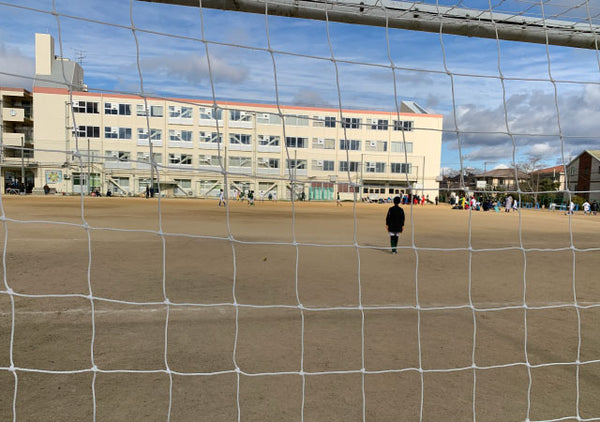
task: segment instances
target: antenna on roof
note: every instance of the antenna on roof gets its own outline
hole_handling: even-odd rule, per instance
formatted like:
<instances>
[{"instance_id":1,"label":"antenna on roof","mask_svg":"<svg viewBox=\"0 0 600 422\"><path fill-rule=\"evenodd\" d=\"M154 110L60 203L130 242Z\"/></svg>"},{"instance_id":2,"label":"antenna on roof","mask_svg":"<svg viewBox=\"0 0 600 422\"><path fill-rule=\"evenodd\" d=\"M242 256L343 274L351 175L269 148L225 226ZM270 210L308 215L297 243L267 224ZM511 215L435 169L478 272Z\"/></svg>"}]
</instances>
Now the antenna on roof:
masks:
<instances>
[{"instance_id":1,"label":"antenna on roof","mask_svg":"<svg viewBox=\"0 0 600 422\"><path fill-rule=\"evenodd\" d=\"M77 49L74 49L74 53L75 59L79 64L82 68L83 67L84 59L86 58L85 51Z\"/></svg>"}]
</instances>

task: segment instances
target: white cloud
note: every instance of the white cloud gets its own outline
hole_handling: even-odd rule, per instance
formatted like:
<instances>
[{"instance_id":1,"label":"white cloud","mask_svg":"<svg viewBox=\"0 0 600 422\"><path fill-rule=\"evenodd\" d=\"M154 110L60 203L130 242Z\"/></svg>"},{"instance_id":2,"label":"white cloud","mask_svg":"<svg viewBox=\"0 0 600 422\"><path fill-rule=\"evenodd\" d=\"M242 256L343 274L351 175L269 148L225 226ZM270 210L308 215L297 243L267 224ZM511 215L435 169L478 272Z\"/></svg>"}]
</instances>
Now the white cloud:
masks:
<instances>
[{"instance_id":1,"label":"white cloud","mask_svg":"<svg viewBox=\"0 0 600 422\"><path fill-rule=\"evenodd\" d=\"M210 81L208 62L205 57L177 55L171 55L141 60L140 64L143 72L157 74L166 80L179 79L190 84L206 83ZM210 61L210 68L213 82L227 82L235 84L241 82L247 78L248 72L246 68L233 65L211 54Z\"/></svg>"},{"instance_id":2,"label":"white cloud","mask_svg":"<svg viewBox=\"0 0 600 422\"><path fill-rule=\"evenodd\" d=\"M540 144L535 144L530 147L527 153L527 155L533 158L542 158L550 156L555 156L560 153L560 149L558 145L551 145L548 143L538 143Z\"/></svg>"},{"instance_id":3,"label":"white cloud","mask_svg":"<svg viewBox=\"0 0 600 422\"><path fill-rule=\"evenodd\" d=\"M561 156L563 149L566 156L579 154L584 149L597 148L600 144L600 88L596 85L579 86L573 87L558 86L558 100L552 90L544 91L538 89L511 95L506 100L506 118L503 104L498 104L491 107L479 104L469 104L458 107L456 113L462 149L469 152L464 155L471 160L490 160L500 158L512 162L513 144L516 148L516 161L521 160L526 157L552 161ZM447 133L444 138L448 149L454 150L458 147L455 135ZM455 130L453 114L445 116L444 127L449 132Z\"/></svg>"},{"instance_id":4,"label":"white cloud","mask_svg":"<svg viewBox=\"0 0 600 422\"><path fill-rule=\"evenodd\" d=\"M292 102L293 105L303 106L322 107L331 107L331 103L322 98L319 92L312 90L305 89L299 92L293 97Z\"/></svg>"},{"instance_id":5,"label":"white cloud","mask_svg":"<svg viewBox=\"0 0 600 422\"><path fill-rule=\"evenodd\" d=\"M0 86L15 87L23 87L30 90L33 84L32 80L35 71L34 60L31 58L23 54L19 49L8 47L4 42L0 41L0 73ZM23 77L12 76L14 75L19 75Z\"/></svg>"}]
</instances>

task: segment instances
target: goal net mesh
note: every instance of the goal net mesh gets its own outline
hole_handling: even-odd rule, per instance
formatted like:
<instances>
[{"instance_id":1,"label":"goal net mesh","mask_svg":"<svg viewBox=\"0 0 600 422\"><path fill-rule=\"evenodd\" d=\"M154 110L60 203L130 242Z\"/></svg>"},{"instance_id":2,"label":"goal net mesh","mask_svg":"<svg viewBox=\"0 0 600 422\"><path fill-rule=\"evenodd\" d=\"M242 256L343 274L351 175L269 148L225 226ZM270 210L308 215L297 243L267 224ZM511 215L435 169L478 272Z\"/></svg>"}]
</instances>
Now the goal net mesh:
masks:
<instances>
[{"instance_id":1,"label":"goal net mesh","mask_svg":"<svg viewBox=\"0 0 600 422\"><path fill-rule=\"evenodd\" d=\"M216 200L221 187L225 203L218 217L194 199L174 205L157 193L152 210L138 203L92 203L84 188L77 191L79 201L63 208L57 219L41 198L21 214L17 199L2 193L2 286L0 290L0 414L3 420L33 420L60 414L74 420L271 420L600 420L600 354L597 221L581 220L581 204L599 193L594 186L580 189L567 165L582 152L592 151L591 181L598 177L599 56L597 42L599 8L597 1L488 1L351 2L239 4L240 12L213 9L216 5L182 1L183 5L133 1L92 3L57 1L0 2L0 22L31 22L18 40L32 45L35 32L51 32L57 40L56 56L82 60L89 92L144 100L141 113L147 123L136 134L146 138L150 154L95 154L89 143L85 117L72 110L79 90L67 83L69 124L74 142L68 150L44 147L48 133L35 133L35 153L70 155L79 186L94 187L97 168L119 168L119 163L143 164L152 171L149 180L137 190L115 176L107 186L115 194L153 195L168 186L186 197L192 190L185 177L186 153L160 161L150 99L203 98L203 102L181 100L181 106L202 106L207 118L215 120L214 132L205 135L217 145L192 172L206 176L200 187ZM364 208L367 191L351 167L350 147L345 152L347 174L322 184L350 194L342 205L347 219L321 221L336 205L309 213L299 194L311 180L303 176L292 146L285 142L286 176L262 174L254 200L290 200L284 218L260 204L242 209L236 194L250 190L246 181L256 177L241 159L233 169L223 164L232 153L222 146L219 113L230 112L235 101L275 105L283 138L301 136L284 112L286 106L335 108L343 120L347 109L388 110L401 121L402 101L411 101L444 116L442 139L440 189L418 188L432 203L404 205L407 220L397 256L391 257L383 224L386 208ZM0 39L0 81L30 88L34 78L6 32ZM8 146L22 155L8 157L5 138L2 163L19 177L22 156L34 152L34 146ZM437 196L441 206L462 205L447 221L425 214ZM185 141L185 133L163 129L163 140ZM288 195L273 198L271 187L280 182ZM117 128L114 139L136 139ZM8 114L3 112L3 133L10 130ZM543 167L554 168L550 183ZM406 163L411 152L404 138Z\"/></svg>"}]
</instances>

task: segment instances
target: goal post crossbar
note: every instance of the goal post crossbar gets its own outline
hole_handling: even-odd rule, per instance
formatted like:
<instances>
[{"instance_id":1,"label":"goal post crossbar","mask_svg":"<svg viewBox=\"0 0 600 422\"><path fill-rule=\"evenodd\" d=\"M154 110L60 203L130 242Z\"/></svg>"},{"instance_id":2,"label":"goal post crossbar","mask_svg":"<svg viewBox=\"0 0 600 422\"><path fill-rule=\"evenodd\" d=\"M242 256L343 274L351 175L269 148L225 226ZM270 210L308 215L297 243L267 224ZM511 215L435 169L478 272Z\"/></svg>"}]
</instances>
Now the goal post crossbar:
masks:
<instances>
[{"instance_id":1,"label":"goal post crossbar","mask_svg":"<svg viewBox=\"0 0 600 422\"><path fill-rule=\"evenodd\" d=\"M571 22L564 20L538 18L479 10L428 5L420 3L386 0L351 0L342 2L323 0L278 0L273 2L261 0L139 0L137 1L152 2L198 7L226 10L264 14L266 9L268 14L272 15L330 21L438 33L450 34L463 36L526 42L597 50L600 41L600 26L585 22Z\"/></svg>"}]
</instances>

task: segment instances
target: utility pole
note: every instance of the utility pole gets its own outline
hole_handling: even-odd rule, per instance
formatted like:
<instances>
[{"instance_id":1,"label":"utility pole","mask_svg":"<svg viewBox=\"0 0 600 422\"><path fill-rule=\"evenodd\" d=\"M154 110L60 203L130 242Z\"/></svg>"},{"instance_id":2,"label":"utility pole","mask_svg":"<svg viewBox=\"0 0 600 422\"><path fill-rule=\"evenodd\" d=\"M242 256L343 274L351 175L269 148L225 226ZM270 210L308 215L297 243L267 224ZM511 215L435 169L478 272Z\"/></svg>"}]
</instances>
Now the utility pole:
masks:
<instances>
[{"instance_id":1,"label":"utility pole","mask_svg":"<svg viewBox=\"0 0 600 422\"><path fill-rule=\"evenodd\" d=\"M88 158L87 169L87 194L89 194L92 192L90 184L91 182L90 165L91 167L90 147L90 140L88 137L87 142L87 154Z\"/></svg>"},{"instance_id":2,"label":"utility pole","mask_svg":"<svg viewBox=\"0 0 600 422\"><path fill-rule=\"evenodd\" d=\"M24 135L21 135L21 181L23 186L23 190L22 194L26 193L25 175L24 158Z\"/></svg>"}]
</instances>

